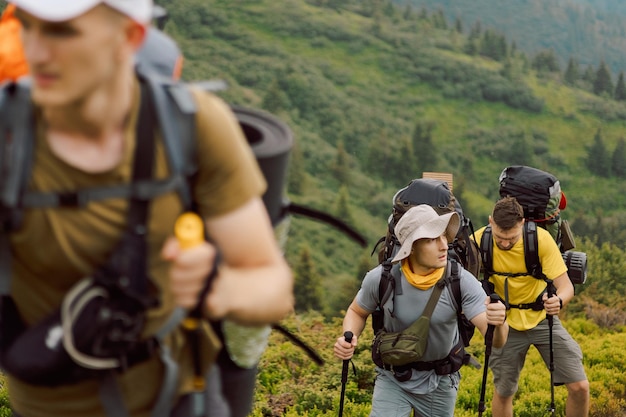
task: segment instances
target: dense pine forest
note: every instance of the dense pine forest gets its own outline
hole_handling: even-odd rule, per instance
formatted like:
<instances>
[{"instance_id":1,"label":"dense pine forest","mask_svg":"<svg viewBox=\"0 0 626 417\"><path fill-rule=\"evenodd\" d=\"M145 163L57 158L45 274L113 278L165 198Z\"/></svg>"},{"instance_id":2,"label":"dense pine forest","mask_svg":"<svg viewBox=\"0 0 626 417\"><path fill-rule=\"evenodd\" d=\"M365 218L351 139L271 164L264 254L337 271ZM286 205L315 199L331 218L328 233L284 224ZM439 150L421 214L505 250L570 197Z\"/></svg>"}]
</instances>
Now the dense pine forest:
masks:
<instances>
[{"instance_id":1,"label":"dense pine forest","mask_svg":"<svg viewBox=\"0 0 626 417\"><path fill-rule=\"evenodd\" d=\"M622 73L626 66L621 60L592 54L616 39L595 30L581 33L582 39L601 39L592 52L575 44L560 49L542 30L568 21L568 16L535 22L536 7L550 8L548 0L509 1L502 11L525 23L525 34L505 34L488 15L464 13L458 3L481 4L486 2L434 2L370 0L159 0L170 16L163 29L178 42L185 55L183 78L188 81L215 79L227 81L229 89L217 93L230 103L264 110L282 119L292 130L295 139L284 198L338 216L367 238L365 248L329 225L293 215L276 228L296 277L296 313L283 322L327 359L321 368L281 335L274 333L260 367L254 416L337 416L340 387L341 364L332 358L332 345L341 332L341 318L365 272L377 263L371 249L385 230L394 191L426 172L448 172L454 175L454 192L476 229L484 224L498 193L498 176L504 167L514 164L532 165L558 176L569 203L561 215L569 220L577 240L577 249L588 254L589 277L563 315L564 324L584 349L587 374L591 383L592 417L618 417L626 412L625 350L626 296L624 245L626 241L626 90ZM516 417L546 416L550 398L549 373L535 352L529 356L515 404ZM347 389L345 416L368 415L374 376L366 332L355 358L356 374L351 373ZM476 415L482 371L464 368L456 415L462 417ZM565 387L556 388L557 416L564 416ZM478 335L469 350L482 362L484 348ZM600 10L589 27L606 27ZM589 1L572 0L567 3L585 8Z\"/></svg>"},{"instance_id":2,"label":"dense pine forest","mask_svg":"<svg viewBox=\"0 0 626 417\"><path fill-rule=\"evenodd\" d=\"M591 66L597 68L602 60L615 75L626 68L626 58L624 54L626 26L626 3L619 0L511 0L494 7L494 3L488 0L397 0L397 4L417 10L441 10L452 23L459 18L465 25L466 30L478 23L484 27L506 34L508 38L514 40L517 46L533 56L543 50L550 50L556 53L559 65L564 69L569 59L573 59L585 67Z\"/></svg>"}]
</instances>

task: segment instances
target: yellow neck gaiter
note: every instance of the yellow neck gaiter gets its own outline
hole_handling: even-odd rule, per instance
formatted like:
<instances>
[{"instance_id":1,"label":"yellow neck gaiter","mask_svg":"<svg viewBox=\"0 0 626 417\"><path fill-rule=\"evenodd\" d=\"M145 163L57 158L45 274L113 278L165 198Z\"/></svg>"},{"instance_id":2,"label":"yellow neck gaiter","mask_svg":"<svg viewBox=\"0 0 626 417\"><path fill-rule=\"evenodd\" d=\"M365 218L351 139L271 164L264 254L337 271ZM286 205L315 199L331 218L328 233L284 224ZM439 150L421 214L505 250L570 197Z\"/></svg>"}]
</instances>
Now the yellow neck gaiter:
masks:
<instances>
[{"instance_id":1,"label":"yellow neck gaiter","mask_svg":"<svg viewBox=\"0 0 626 417\"><path fill-rule=\"evenodd\" d=\"M408 282L415 287L421 290L427 290L433 286L442 278L445 268L439 268L427 275L421 275L417 274L411 270L410 264L407 258L401 261L401 268Z\"/></svg>"}]
</instances>

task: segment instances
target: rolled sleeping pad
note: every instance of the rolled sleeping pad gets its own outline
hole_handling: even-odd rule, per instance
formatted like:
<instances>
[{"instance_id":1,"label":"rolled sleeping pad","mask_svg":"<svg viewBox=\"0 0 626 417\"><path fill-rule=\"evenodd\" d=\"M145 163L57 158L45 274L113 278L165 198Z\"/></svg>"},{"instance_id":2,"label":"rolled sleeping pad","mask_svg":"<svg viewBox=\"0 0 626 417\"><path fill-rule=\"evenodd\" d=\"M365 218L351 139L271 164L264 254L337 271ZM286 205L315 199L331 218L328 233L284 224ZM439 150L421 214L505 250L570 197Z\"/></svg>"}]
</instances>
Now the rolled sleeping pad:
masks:
<instances>
[{"instance_id":1,"label":"rolled sleeping pad","mask_svg":"<svg viewBox=\"0 0 626 417\"><path fill-rule=\"evenodd\" d=\"M284 190L286 182L289 155L293 146L293 133L287 125L275 116L260 110L240 106L230 105L251 147L267 183L267 190L263 196L263 200L270 217L273 226L277 225L285 216L285 207Z\"/></svg>"}]
</instances>

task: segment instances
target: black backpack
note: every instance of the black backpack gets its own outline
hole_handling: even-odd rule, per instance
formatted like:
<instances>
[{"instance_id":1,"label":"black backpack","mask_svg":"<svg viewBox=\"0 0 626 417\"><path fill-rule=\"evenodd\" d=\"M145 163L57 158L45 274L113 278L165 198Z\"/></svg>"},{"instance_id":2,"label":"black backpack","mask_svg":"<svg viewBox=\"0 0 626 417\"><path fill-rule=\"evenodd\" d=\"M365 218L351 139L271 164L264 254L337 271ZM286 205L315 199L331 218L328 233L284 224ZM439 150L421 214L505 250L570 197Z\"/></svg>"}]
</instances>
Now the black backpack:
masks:
<instances>
[{"instance_id":1,"label":"black backpack","mask_svg":"<svg viewBox=\"0 0 626 417\"><path fill-rule=\"evenodd\" d=\"M574 238L569 227L567 220L562 219L561 212L566 206L566 199L561 189L559 180L553 175L544 171L526 166L509 166L503 170L499 178L500 184L499 192L501 197L511 196L516 198L524 210L525 222L523 236L525 258L527 273L535 278L545 280L538 254L537 226L547 230L554 239L561 251L564 260L568 268L568 274L573 284L585 284L587 275L587 258L585 253L570 250L575 247ZM481 238L480 249L484 273L482 282L486 285L490 275L494 273L493 269L492 254L493 248L491 227L487 226ZM511 276L527 275L526 273L514 274L498 272L500 274Z\"/></svg>"},{"instance_id":2,"label":"black backpack","mask_svg":"<svg viewBox=\"0 0 626 417\"><path fill-rule=\"evenodd\" d=\"M449 258L457 260L467 270L472 273L475 277L479 277L482 262L477 244L470 238L474 233L473 223L464 214L460 204L453 194L447 181L430 178L413 179L407 186L397 191L394 196L392 211L388 219L388 226L386 235L380 238L376 244L372 254L378 250L378 260L380 264L388 259L392 259L400 246L399 242L394 232L394 228L399 220L410 207L422 204L430 205L440 215L456 211L460 219L460 226L454 242L449 242Z\"/></svg>"}]
</instances>

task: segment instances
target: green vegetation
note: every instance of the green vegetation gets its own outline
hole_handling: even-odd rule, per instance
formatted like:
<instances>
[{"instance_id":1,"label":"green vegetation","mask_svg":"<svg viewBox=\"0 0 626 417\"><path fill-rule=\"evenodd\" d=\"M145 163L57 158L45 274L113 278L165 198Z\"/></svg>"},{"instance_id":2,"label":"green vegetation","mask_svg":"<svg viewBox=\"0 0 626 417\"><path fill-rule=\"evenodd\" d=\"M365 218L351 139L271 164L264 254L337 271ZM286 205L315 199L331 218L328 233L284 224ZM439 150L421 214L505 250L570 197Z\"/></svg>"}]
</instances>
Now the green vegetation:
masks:
<instances>
[{"instance_id":1,"label":"green vegetation","mask_svg":"<svg viewBox=\"0 0 626 417\"><path fill-rule=\"evenodd\" d=\"M291 164L288 197L295 202L339 215L366 236L371 245L384 233L394 191L427 170L453 172L455 193L477 228L484 223L497 196L499 171L509 164L527 164L557 174L570 203L564 214L577 236L620 245L626 242L623 230L626 218L620 211L626 202L622 163L624 156L623 134L626 106L621 101L592 93L599 71L593 70L582 84L583 71L572 63L569 74L556 71L554 53L541 53L531 59L514 47L517 40L506 41L488 28L474 23L466 37L459 29L460 22L447 25L443 13L389 7L389 2L355 1L289 0L281 3L257 0L220 1L162 0L172 16L165 29L180 42L186 56L184 79L223 78L231 87L220 94L231 103L264 108L289 123L297 141ZM331 227L295 216L290 222L286 256L294 267L308 258L307 274L318 276L324 292L320 310L327 319L338 314L357 288L371 248L362 249ZM369 257L370 268L376 262Z\"/></svg>"},{"instance_id":2,"label":"green vegetation","mask_svg":"<svg viewBox=\"0 0 626 417\"><path fill-rule=\"evenodd\" d=\"M480 52L481 39L470 41L455 26L442 24L441 13L406 13L383 6L383 2L281 1L177 2L169 7L173 18L166 29L179 39L188 57L185 78L219 77L227 79L231 87L223 96L230 102L269 109L288 123L294 131L297 143L291 168L298 180L290 179L288 194L293 201L337 214L337 209L373 243L384 233L394 191L425 170L449 171L455 175L455 193L477 226L484 222L497 195L497 178L502 168L513 163L530 164L558 175L570 202L565 214L579 237L579 249L588 253L590 264L589 285L578 289L579 297L569 306L566 323L585 351L585 364L592 386L592 416L622 416L625 408L622 354L624 314L620 311L624 301L621 243L625 220L621 214L623 187L616 170L602 177L590 163L598 150L619 159L625 107L618 101L592 93L598 70L585 75L579 67L568 75L575 87L569 86L554 65L553 55L543 54L533 61L510 45L506 57L466 53L474 47ZM320 368L280 335L274 335L260 367L255 416L336 416L340 389L340 363L332 359L332 345L340 332L340 317L358 288L363 272L376 263L369 253L329 227L296 217L290 219L287 255L300 283L317 276L324 294L319 301L311 298L320 292L316 284L299 293L298 315L284 322L324 356L328 364ZM549 403L549 373L533 352L523 374L515 411L518 416L543 415ZM371 334L365 334L356 357L357 374L349 380L345 416L364 416L368 414L374 375L368 347ZM458 416L475 415L482 372L466 368L457 405ZM556 388L558 415L564 415L565 388ZM477 336L471 349L482 360L482 343ZM603 148L592 147L600 131ZM203 18L205 27L189 23ZM499 37L489 35L496 46Z\"/></svg>"},{"instance_id":3,"label":"green vegetation","mask_svg":"<svg viewBox=\"0 0 626 417\"><path fill-rule=\"evenodd\" d=\"M341 325L338 319L329 322L314 312L292 317L284 323L306 341L317 348L327 362L323 367L317 366L302 352L278 334L273 334L268 348L260 364L255 406L253 417L303 416L330 417L336 416L339 405L341 382L341 361L332 357L332 345L340 333ZM586 319L569 319L564 322L565 326L579 343L584 353L584 366L591 385L591 404L590 417L622 417L626 409L624 394L626 387L626 351L622 348L626 342L626 332L606 329ZM550 404L550 373L536 350L531 348L521 375L520 386L514 402L514 415L518 417L537 417L549 415L548 408ZM360 341L353 361L356 369L356 375L350 371L346 392L344 415L351 417L366 417L369 413L375 373L370 356L369 346L372 339L372 332L369 323ZM455 417L469 417L477 415L483 371L466 366L461 370L462 376L455 412ZM566 387L555 387L556 416L561 417L565 416ZM484 363L484 347L482 339L477 331L469 349L480 363ZM489 373L485 401L487 409L483 416L489 417L493 384Z\"/></svg>"},{"instance_id":4,"label":"green vegetation","mask_svg":"<svg viewBox=\"0 0 626 417\"><path fill-rule=\"evenodd\" d=\"M626 59L624 55L624 19L626 15L626 3L620 0L552 0L548 1L526 0L509 0L495 7L491 0L474 0L470 1L450 0L392 0L404 6L408 4L416 13L423 8L430 10L442 10L449 21L460 18L467 29L476 22L480 22L483 27L506 33L507 37L514 40L519 49L534 55L543 49L548 48L556 53L560 66L564 68L569 58L573 57L586 67L592 65L597 68L600 61L604 59L614 73L626 69Z\"/></svg>"}]
</instances>

